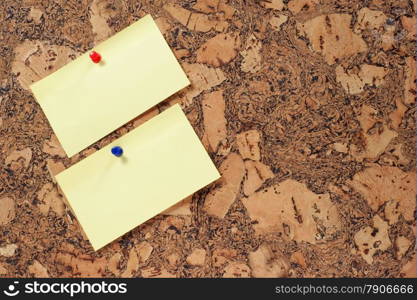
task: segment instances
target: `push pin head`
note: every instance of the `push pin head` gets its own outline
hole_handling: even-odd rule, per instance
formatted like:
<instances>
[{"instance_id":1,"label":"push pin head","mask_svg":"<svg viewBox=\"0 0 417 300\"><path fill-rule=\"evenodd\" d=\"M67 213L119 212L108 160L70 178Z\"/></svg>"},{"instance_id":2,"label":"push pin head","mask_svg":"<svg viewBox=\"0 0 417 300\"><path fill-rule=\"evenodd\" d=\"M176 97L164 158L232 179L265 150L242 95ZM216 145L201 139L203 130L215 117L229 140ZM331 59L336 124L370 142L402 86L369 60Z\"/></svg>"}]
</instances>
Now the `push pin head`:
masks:
<instances>
[{"instance_id":1,"label":"push pin head","mask_svg":"<svg viewBox=\"0 0 417 300\"><path fill-rule=\"evenodd\" d=\"M95 51L92 51L89 56L90 56L91 60L95 63L99 63L101 60L101 55Z\"/></svg>"},{"instance_id":2,"label":"push pin head","mask_svg":"<svg viewBox=\"0 0 417 300\"><path fill-rule=\"evenodd\" d=\"M123 152L123 150L120 146L116 146L111 149L111 153L117 157L118 157L122 156Z\"/></svg>"}]
</instances>

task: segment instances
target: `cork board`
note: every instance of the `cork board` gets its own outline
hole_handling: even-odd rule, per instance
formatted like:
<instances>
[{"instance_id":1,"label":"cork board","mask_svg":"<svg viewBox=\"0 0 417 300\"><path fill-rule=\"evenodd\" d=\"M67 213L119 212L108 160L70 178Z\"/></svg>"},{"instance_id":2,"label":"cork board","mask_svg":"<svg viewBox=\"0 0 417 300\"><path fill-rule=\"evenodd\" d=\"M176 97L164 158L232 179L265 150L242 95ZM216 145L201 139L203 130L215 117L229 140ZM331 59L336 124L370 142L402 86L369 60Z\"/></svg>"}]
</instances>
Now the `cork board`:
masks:
<instances>
[{"instance_id":1,"label":"cork board","mask_svg":"<svg viewBox=\"0 0 417 300\"><path fill-rule=\"evenodd\" d=\"M6 8L0 16L2 45L0 49L0 160L3 166L0 178L0 276L101 277L410 277L416 277L415 231L415 134L416 64L414 56L416 36L415 23L416 6L412 1L304 0L239 1L235 0L158 1L117 0L66 1L4 0L1 4ZM94 253L53 179L53 175L100 149L175 103L180 104L222 175L222 179L200 191L99 251ZM152 14L191 82L190 86L70 159L64 153L28 87L33 82L39 80L148 13Z\"/></svg>"}]
</instances>

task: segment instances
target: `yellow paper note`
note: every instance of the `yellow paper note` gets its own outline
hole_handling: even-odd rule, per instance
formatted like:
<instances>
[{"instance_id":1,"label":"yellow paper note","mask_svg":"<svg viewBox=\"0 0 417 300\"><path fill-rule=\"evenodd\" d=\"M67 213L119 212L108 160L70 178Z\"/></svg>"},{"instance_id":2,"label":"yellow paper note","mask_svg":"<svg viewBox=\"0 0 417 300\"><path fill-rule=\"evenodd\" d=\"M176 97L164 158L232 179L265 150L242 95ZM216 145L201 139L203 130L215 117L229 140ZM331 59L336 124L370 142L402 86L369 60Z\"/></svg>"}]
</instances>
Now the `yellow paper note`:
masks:
<instances>
[{"instance_id":1,"label":"yellow paper note","mask_svg":"<svg viewBox=\"0 0 417 300\"><path fill-rule=\"evenodd\" d=\"M57 181L95 250L100 248L149 219L158 214L220 177L219 173L181 109L177 104L127 134L56 176ZM121 146L125 152L121 157L117 157L110 153L113 146Z\"/></svg>"},{"instance_id":2,"label":"yellow paper note","mask_svg":"<svg viewBox=\"0 0 417 300\"><path fill-rule=\"evenodd\" d=\"M189 81L151 16L148 15L94 48L102 57L102 62L98 64L92 63L88 52L54 73L31 86L32 91L45 113L54 131L68 156L72 156L188 85Z\"/></svg>"}]
</instances>

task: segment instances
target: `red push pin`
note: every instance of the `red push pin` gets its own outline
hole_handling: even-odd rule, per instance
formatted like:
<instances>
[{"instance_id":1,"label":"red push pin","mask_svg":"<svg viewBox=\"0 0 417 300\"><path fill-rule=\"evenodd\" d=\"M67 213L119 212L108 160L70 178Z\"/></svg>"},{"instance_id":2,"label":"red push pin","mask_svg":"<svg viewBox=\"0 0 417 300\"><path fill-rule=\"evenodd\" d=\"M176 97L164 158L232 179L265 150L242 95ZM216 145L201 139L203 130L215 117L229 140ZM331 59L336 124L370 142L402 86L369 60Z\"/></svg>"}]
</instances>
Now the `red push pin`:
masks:
<instances>
[{"instance_id":1,"label":"red push pin","mask_svg":"<svg viewBox=\"0 0 417 300\"><path fill-rule=\"evenodd\" d=\"M101 55L95 51L92 51L89 56L90 56L91 60L95 63L97 64L98 63L101 61Z\"/></svg>"}]
</instances>

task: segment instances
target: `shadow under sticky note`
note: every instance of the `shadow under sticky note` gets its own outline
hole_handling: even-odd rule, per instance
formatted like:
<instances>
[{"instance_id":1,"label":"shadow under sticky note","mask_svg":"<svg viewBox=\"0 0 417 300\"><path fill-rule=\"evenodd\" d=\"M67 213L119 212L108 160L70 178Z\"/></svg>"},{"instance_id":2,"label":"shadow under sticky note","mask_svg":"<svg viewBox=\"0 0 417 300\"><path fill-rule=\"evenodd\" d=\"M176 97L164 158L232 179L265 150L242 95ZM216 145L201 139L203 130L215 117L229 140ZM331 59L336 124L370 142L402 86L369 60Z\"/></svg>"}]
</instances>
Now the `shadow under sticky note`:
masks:
<instances>
[{"instance_id":1,"label":"shadow under sticky note","mask_svg":"<svg viewBox=\"0 0 417 300\"><path fill-rule=\"evenodd\" d=\"M87 52L59 70L32 85L31 89L42 108L59 140L68 156L72 156L175 93L190 84L188 79L165 40L151 16L147 15L141 19L94 48L102 57L102 62L95 64L91 60Z\"/></svg>"},{"instance_id":2,"label":"shadow under sticky note","mask_svg":"<svg viewBox=\"0 0 417 300\"><path fill-rule=\"evenodd\" d=\"M100 248L212 182L220 177L220 175L183 112L177 104L92 155L57 175L56 179L95 250ZM123 147L123 157L116 157L110 152L113 146Z\"/></svg>"}]
</instances>

